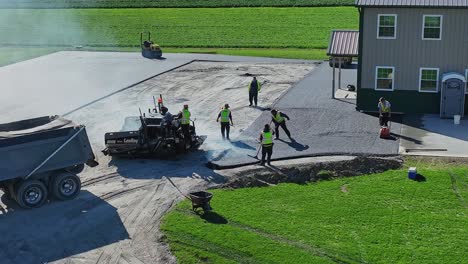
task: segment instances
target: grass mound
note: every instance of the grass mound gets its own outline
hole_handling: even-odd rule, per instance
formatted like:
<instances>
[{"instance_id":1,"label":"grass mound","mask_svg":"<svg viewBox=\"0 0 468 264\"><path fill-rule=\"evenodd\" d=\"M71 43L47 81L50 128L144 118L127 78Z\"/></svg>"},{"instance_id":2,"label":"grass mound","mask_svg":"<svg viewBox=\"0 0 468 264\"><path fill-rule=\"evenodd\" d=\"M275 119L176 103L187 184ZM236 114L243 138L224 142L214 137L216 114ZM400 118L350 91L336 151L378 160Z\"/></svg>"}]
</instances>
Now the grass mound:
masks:
<instances>
[{"instance_id":1,"label":"grass mound","mask_svg":"<svg viewBox=\"0 0 468 264\"><path fill-rule=\"evenodd\" d=\"M181 263L196 263L200 262L217 263L330 263L338 262L351 263L455 263L467 257L468 239L468 165L454 167L417 163L419 172L425 177L425 181L418 182L407 179L406 169L391 171L380 174L349 178L304 185L284 184L267 188L250 188L234 190L215 190L212 202L214 212L201 217L191 212L189 202L183 201L163 220L162 229L167 235L171 249Z\"/></svg>"}]
</instances>

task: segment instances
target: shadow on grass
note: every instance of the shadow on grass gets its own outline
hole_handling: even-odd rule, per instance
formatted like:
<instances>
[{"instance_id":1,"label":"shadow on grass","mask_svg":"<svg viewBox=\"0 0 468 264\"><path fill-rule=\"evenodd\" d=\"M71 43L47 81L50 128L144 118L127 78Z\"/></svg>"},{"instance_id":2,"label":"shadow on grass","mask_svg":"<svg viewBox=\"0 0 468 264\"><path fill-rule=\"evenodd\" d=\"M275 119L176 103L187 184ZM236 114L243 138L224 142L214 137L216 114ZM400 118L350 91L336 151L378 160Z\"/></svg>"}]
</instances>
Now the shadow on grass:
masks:
<instances>
[{"instance_id":1,"label":"shadow on grass","mask_svg":"<svg viewBox=\"0 0 468 264\"><path fill-rule=\"evenodd\" d=\"M412 179L413 181L422 182L426 182L426 177L422 176L424 175L419 174L418 173L414 179Z\"/></svg>"},{"instance_id":2,"label":"shadow on grass","mask_svg":"<svg viewBox=\"0 0 468 264\"><path fill-rule=\"evenodd\" d=\"M212 211L207 211L209 212L206 212L199 214L201 218L210 223L215 224L227 224L228 222L228 220L221 215L217 213Z\"/></svg>"}]
</instances>

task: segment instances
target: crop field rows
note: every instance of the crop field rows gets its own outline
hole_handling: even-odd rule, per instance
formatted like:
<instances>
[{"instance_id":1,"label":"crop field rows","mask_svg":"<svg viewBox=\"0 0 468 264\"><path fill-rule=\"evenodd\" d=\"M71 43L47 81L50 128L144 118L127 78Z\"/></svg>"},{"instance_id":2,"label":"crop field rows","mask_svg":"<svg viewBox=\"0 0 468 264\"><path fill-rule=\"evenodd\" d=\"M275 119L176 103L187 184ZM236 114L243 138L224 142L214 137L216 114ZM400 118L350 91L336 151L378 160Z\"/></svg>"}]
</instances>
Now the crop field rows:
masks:
<instances>
[{"instance_id":1,"label":"crop field rows","mask_svg":"<svg viewBox=\"0 0 468 264\"><path fill-rule=\"evenodd\" d=\"M293 48L326 49L331 29L347 28L354 29L358 28L358 11L352 7L325 7L321 8L204 8L193 9L189 8L147 9L67 9L63 10L45 9L0 9L0 45L18 45L71 46L78 45L100 47L134 47L139 45L139 32L152 30L156 42L164 47L233 48Z\"/></svg>"},{"instance_id":2,"label":"crop field rows","mask_svg":"<svg viewBox=\"0 0 468 264\"><path fill-rule=\"evenodd\" d=\"M353 5L354 1L352 0L267 0L179 0L177 1L171 0L98 0L94 1L90 0L4 0L0 2L0 8L122 8L135 7L139 8L154 7L160 8L175 7L257 7L261 6L278 7L288 7L295 6L299 7L314 6L336 6Z\"/></svg>"}]
</instances>

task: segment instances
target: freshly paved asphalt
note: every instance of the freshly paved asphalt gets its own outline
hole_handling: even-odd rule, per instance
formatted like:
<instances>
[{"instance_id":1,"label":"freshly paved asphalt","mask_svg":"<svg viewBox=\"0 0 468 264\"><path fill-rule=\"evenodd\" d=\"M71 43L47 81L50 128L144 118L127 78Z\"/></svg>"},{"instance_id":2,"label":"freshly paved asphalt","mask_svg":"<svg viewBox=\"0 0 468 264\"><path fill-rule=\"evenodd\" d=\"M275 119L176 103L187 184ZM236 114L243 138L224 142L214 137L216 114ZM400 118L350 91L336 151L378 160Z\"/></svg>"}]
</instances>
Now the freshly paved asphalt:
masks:
<instances>
[{"instance_id":1,"label":"freshly paved asphalt","mask_svg":"<svg viewBox=\"0 0 468 264\"><path fill-rule=\"evenodd\" d=\"M273 159L283 159L297 157L335 155L376 155L385 156L398 155L399 145L398 135L401 129L400 120L394 120L391 129L396 137L388 140L379 138L379 128L378 117L356 111L354 101L331 99L331 68L324 62L323 64L288 91L274 106L276 108L290 116L291 120L286 123L296 142L291 142L280 127L280 140L275 141ZM258 162L248 155L255 156L258 145L256 141L264 125L271 121L270 113L267 109L249 128L245 130L238 140L234 140L233 146L241 146L245 151L239 151L234 148L213 158L210 165L217 168L228 168ZM344 70L343 77L343 88L348 84L355 84L356 70Z\"/></svg>"}]
</instances>

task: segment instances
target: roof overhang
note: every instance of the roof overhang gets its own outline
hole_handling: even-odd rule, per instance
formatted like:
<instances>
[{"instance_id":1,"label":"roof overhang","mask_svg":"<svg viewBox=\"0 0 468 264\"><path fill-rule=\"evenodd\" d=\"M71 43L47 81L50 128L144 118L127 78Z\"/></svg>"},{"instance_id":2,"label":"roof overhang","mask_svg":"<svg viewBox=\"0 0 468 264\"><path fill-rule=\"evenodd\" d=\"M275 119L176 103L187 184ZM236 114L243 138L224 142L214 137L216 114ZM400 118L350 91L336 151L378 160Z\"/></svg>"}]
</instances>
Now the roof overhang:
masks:
<instances>
[{"instance_id":1,"label":"roof overhang","mask_svg":"<svg viewBox=\"0 0 468 264\"><path fill-rule=\"evenodd\" d=\"M359 31L355 30L333 30L331 34L329 45L327 51L327 55L333 57L357 57L359 52L358 46L359 40Z\"/></svg>"},{"instance_id":2,"label":"roof overhang","mask_svg":"<svg viewBox=\"0 0 468 264\"><path fill-rule=\"evenodd\" d=\"M395 8L468 8L468 0L417 0L419 1L411 0L355 0L355 6L358 7Z\"/></svg>"}]
</instances>

